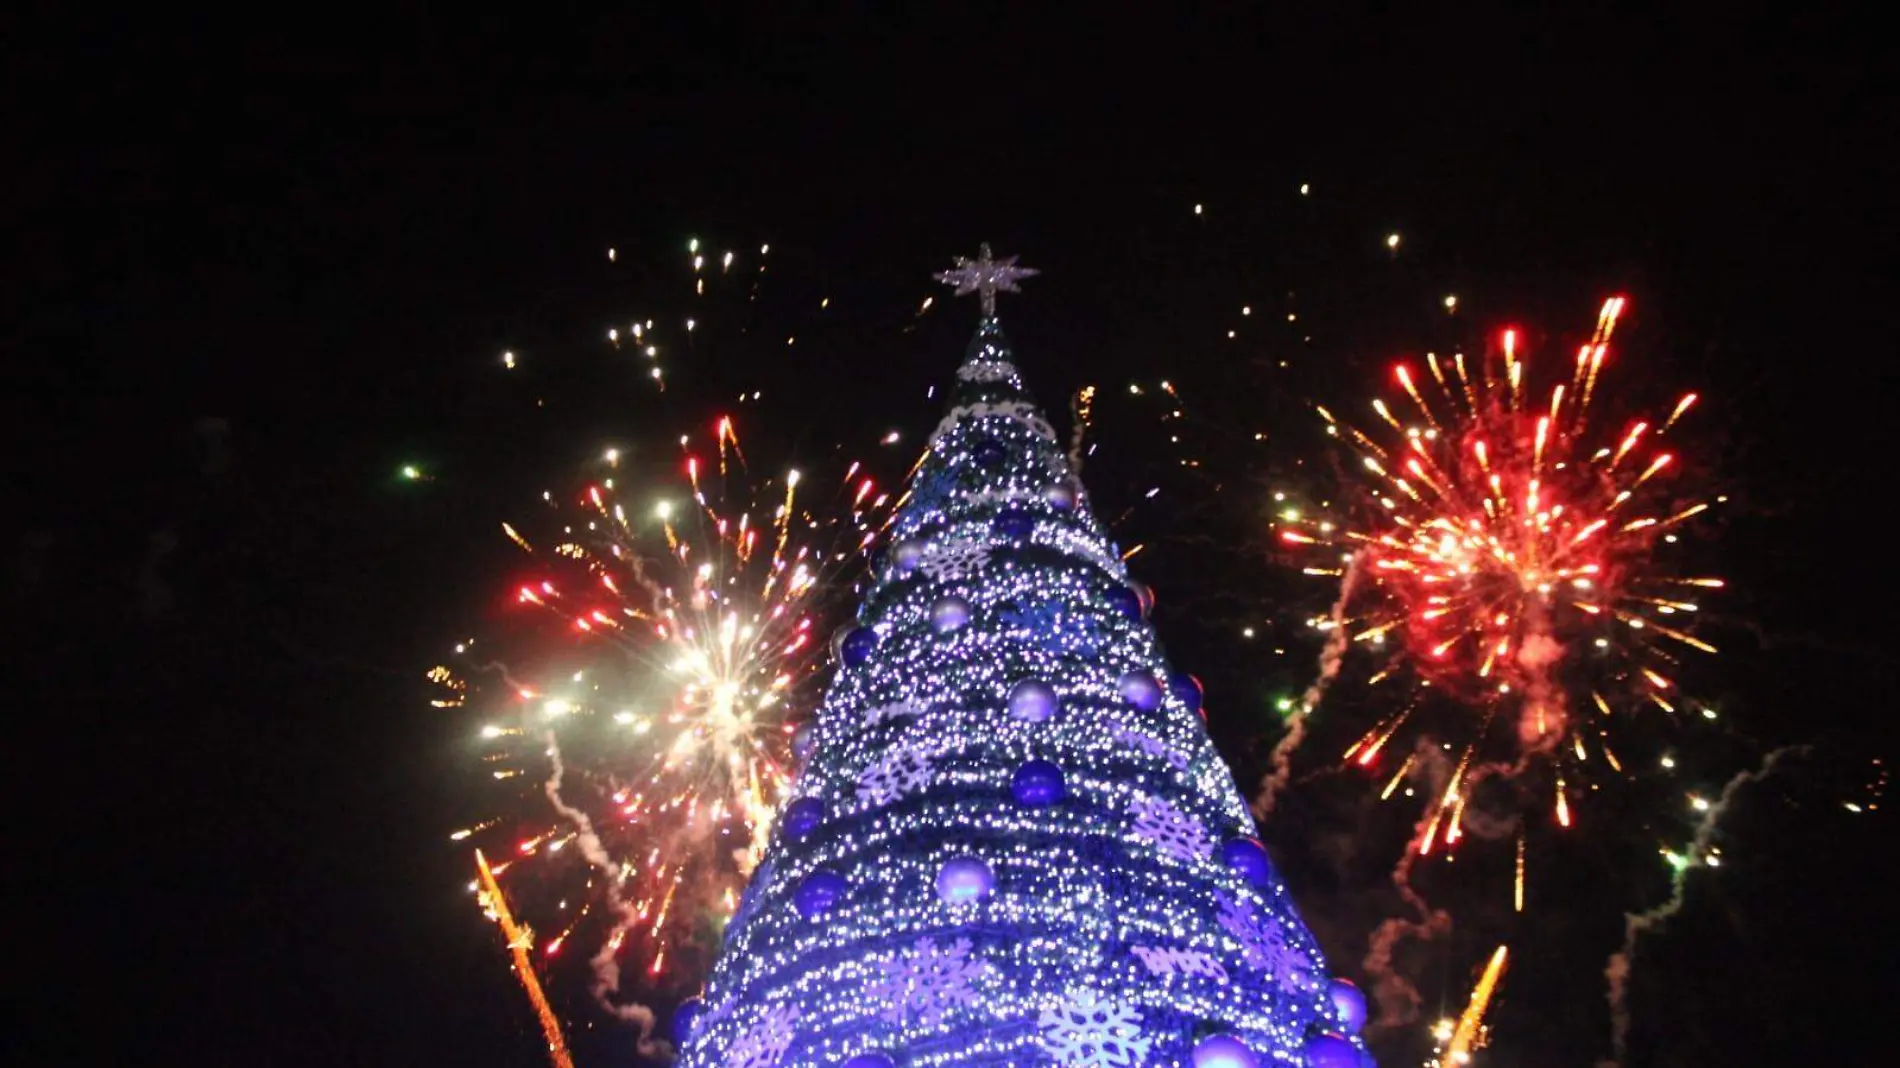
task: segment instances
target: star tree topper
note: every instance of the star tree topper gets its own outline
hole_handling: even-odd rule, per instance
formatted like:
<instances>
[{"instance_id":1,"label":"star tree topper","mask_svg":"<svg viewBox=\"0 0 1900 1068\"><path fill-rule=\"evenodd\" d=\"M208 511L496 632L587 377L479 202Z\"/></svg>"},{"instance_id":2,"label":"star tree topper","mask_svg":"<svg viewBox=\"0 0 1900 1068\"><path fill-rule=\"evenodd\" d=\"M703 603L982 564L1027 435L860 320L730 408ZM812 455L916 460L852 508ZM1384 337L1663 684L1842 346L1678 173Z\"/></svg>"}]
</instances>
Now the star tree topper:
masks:
<instances>
[{"instance_id":1,"label":"star tree topper","mask_svg":"<svg viewBox=\"0 0 1900 1068\"><path fill-rule=\"evenodd\" d=\"M1000 292L1021 292L1015 284L1016 280L1038 274L1039 270L1016 266L1017 255L993 260L990 245L986 242L980 245L980 256L974 260L958 255L955 269L935 274L938 281L955 286L955 295L962 296L974 292L979 292L983 316L987 319L995 316L995 293Z\"/></svg>"}]
</instances>

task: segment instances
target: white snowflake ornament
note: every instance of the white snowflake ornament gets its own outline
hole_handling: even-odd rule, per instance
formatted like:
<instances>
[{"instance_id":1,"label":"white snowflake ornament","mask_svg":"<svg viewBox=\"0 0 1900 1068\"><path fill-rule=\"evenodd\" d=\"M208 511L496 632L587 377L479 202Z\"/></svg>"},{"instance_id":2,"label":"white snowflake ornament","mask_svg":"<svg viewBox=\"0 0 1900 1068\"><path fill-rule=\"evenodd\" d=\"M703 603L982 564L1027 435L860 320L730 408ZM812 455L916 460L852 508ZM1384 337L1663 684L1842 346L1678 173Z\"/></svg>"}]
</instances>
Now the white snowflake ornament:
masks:
<instances>
[{"instance_id":1,"label":"white snowflake ornament","mask_svg":"<svg viewBox=\"0 0 1900 1068\"><path fill-rule=\"evenodd\" d=\"M1243 958L1250 967L1261 969L1273 983L1291 992L1305 992L1316 988L1312 960L1289 940L1282 926L1270 917L1263 920L1249 902L1222 894L1220 898L1219 924L1241 944Z\"/></svg>"},{"instance_id":2,"label":"white snowflake ornament","mask_svg":"<svg viewBox=\"0 0 1900 1068\"><path fill-rule=\"evenodd\" d=\"M1092 989L1078 987L1070 989L1061 1005L1043 1010L1039 1019L1041 1045L1061 1068L1140 1068L1153 1042L1141 1033L1141 1016L1133 1007L1123 1003L1105 1001Z\"/></svg>"},{"instance_id":3,"label":"white snowflake ornament","mask_svg":"<svg viewBox=\"0 0 1900 1068\"><path fill-rule=\"evenodd\" d=\"M967 541L945 542L931 542L918 566L931 580L939 582L968 580L974 578L988 562L990 554L989 546L981 543Z\"/></svg>"},{"instance_id":4,"label":"white snowflake ornament","mask_svg":"<svg viewBox=\"0 0 1900 1068\"><path fill-rule=\"evenodd\" d=\"M863 712L863 723L866 728L875 727L900 718L916 716L928 711L929 707L928 703L917 699L908 698L867 709Z\"/></svg>"},{"instance_id":5,"label":"white snowflake ornament","mask_svg":"<svg viewBox=\"0 0 1900 1068\"><path fill-rule=\"evenodd\" d=\"M782 1004L770 1010L732 1045L726 1055L727 1068L776 1068L795 1035L793 1029L802 1013L797 1005Z\"/></svg>"},{"instance_id":6,"label":"white snowflake ornament","mask_svg":"<svg viewBox=\"0 0 1900 1068\"><path fill-rule=\"evenodd\" d=\"M1174 975L1207 977L1223 982L1228 981L1228 974L1223 966L1208 953L1196 950L1154 946L1130 945L1131 951L1153 975L1160 977Z\"/></svg>"},{"instance_id":7,"label":"white snowflake ornament","mask_svg":"<svg viewBox=\"0 0 1900 1068\"><path fill-rule=\"evenodd\" d=\"M933 938L920 939L909 953L877 963L884 976L870 985L866 992L885 1003L881 1013L885 1020L901 1025L909 1019L916 1019L927 1027L939 1027L945 1014L953 1008L973 1004L978 998L974 983L987 971L982 961L971 959L972 940L961 937L946 947L939 947Z\"/></svg>"},{"instance_id":8,"label":"white snowflake ornament","mask_svg":"<svg viewBox=\"0 0 1900 1068\"><path fill-rule=\"evenodd\" d=\"M881 806L889 804L898 798L921 788L928 782L932 768L931 758L926 754L910 748L892 748L863 771L857 781L856 797L862 804Z\"/></svg>"},{"instance_id":9,"label":"white snowflake ornament","mask_svg":"<svg viewBox=\"0 0 1900 1068\"><path fill-rule=\"evenodd\" d=\"M1176 859L1186 862L1207 857L1213 849L1212 838L1200 822L1160 798L1137 796L1129 809L1135 818L1134 829L1136 834Z\"/></svg>"}]
</instances>

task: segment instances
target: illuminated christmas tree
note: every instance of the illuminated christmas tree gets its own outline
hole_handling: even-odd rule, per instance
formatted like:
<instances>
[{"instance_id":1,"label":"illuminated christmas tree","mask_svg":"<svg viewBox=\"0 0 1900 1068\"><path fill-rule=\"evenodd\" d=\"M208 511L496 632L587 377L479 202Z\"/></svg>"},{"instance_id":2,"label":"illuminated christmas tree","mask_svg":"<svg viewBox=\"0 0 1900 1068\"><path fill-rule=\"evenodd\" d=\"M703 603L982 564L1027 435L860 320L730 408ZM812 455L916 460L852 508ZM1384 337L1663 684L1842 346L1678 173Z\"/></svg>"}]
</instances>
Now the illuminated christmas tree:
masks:
<instances>
[{"instance_id":1,"label":"illuminated christmas tree","mask_svg":"<svg viewBox=\"0 0 1900 1068\"><path fill-rule=\"evenodd\" d=\"M983 321L956 376L954 395L900 508L857 620L837 638L838 674L799 749L805 763L767 853L733 918L703 1001L689 1002L675 1022L684 1068L900 1068L1002 1066L1241 1068L1277 1064L1337 1068L1367 1063L1355 1033L1365 1004L1348 984L1328 982L1317 948L1256 838L1249 811L1203 726L1199 682L1171 667L1146 619L1150 602L1092 512L1051 427L1026 390L994 314L994 294L1034 271L991 258L988 248L939 278L982 296Z\"/></svg>"}]
</instances>

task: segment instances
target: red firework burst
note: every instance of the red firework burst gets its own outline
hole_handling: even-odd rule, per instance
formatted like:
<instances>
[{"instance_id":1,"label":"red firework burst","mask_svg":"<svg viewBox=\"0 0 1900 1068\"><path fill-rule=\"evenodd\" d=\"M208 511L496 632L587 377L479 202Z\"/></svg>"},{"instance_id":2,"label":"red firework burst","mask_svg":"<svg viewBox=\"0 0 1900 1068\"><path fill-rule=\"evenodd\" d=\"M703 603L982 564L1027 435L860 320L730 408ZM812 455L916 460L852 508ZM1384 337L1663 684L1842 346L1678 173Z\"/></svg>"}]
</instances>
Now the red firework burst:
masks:
<instances>
[{"instance_id":1,"label":"red firework burst","mask_svg":"<svg viewBox=\"0 0 1900 1068\"><path fill-rule=\"evenodd\" d=\"M1649 704L1668 714L1679 709L1675 668L1681 657L1717 651L1694 633L1698 593L1724 584L1678 568L1677 530L1711 506L1688 477L1671 433L1698 398L1683 395L1665 418L1624 418L1593 407L1624 297L1605 302L1593 334L1558 381L1535 387L1515 330L1504 330L1495 354L1484 358L1425 356L1423 375L1401 362L1393 372L1404 402L1371 401L1378 420L1365 431L1320 408L1329 432L1354 450L1364 503L1356 522L1283 514L1280 539L1316 554L1330 550L1338 561L1305 569L1312 574L1350 576L1345 612L1315 625L1347 627L1351 647L1378 650L1371 681L1409 680L1470 710L1475 725L1420 848L1429 851L1443 815L1447 845L1457 840L1472 762L1488 735L1515 740L1506 768L1547 757L1556 767L1555 812L1561 825L1572 820L1564 789L1566 767L1588 761L1592 742L1610 767L1621 770L1606 731L1613 712ZM1347 751L1347 758L1369 767L1422 699L1418 692ZM1489 731L1494 720L1514 724L1513 731Z\"/></svg>"}]
</instances>

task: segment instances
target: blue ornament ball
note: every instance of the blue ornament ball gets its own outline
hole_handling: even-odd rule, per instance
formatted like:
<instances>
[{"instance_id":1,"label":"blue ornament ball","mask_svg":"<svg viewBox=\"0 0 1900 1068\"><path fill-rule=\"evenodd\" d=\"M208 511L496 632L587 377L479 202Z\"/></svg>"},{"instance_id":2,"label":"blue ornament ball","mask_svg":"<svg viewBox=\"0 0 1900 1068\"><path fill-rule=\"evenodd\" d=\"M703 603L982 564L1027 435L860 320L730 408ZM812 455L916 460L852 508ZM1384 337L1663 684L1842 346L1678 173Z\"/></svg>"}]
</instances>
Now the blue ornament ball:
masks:
<instances>
[{"instance_id":1,"label":"blue ornament ball","mask_svg":"<svg viewBox=\"0 0 1900 1068\"><path fill-rule=\"evenodd\" d=\"M1259 1060L1248 1046L1233 1036L1218 1034L1203 1039L1193 1047L1190 1060L1194 1068L1258 1068Z\"/></svg>"},{"instance_id":2,"label":"blue ornament ball","mask_svg":"<svg viewBox=\"0 0 1900 1068\"><path fill-rule=\"evenodd\" d=\"M1307 1068L1360 1068L1360 1058L1358 1049L1342 1036L1335 1034L1322 1034L1308 1040L1304 1050Z\"/></svg>"},{"instance_id":3,"label":"blue ornament ball","mask_svg":"<svg viewBox=\"0 0 1900 1068\"><path fill-rule=\"evenodd\" d=\"M895 1068L895 1061L886 1054L873 1052L855 1056L843 1062L840 1068Z\"/></svg>"},{"instance_id":4,"label":"blue ornament ball","mask_svg":"<svg viewBox=\"0 0 1900 1068\"><path fill-rule=\"evenodd\" d=\"M1200 712L1203 706L1204 690L1198 677L1182 672L1177 672L1170 675L1168 682L1168 691L1191 711Z\"/></svg>"},{"instance_id":5,"label":"blue ornament ball","mask_svg":"<svg viewBox=\"0 0 1900 1068\"><path fill-rule=\"evenodd\" d=\"M1002 463L1008 457L1007 449L999 442L994 439L984 439L973 448L973 455L977 463L985 467L994 467Z\"/></svg>"},{"instance_id":6,"label":"blue ornament ball","mask_svg":"<svg viewBox=\"0 0 1900 1068\"><path fill-rule=\"evenodd\" d=\"M1150 672L1137 670L1126 673L1119 680L1118 687L1123 697L1137 709L1143 712L1151 712L1160 707L1162 700L1162 688Z\"/></svg>"},{"instance_id":7,"label":"blue ornament ball","mask_svg":"<svg viewBox=\"0 0 1900 1068\"><path fill-rule=\"evenodd\" d=\"M1077 505L1079 495L1074 485L1067 480L1051 484L1043 490L1044 500L1058 511L1070 511Z\"/></svg>"},{"instance_id":8,"label":"blue ornament ball","mask_svg":"<svg viewBox=\"0 0 1900 1068\"><path fill-rule=\"evenodd\" d=\"M1142 618L1142 611L1139 596L1132 590L1124 586L1116 586L1107 592L1105 599L1110 606L1132 622L1139 622Z\"/></svg>"},{"instance_id":9,"label":"blue ornament ball","mask_svg":"<svg viewBox=\"0 0 1900 1068\"><path fill-rule=\"evenodd\" d=\"M994 888L995 878L988 864L976 857L962 856L947 861L938 873L935 885L938 896L947 904L956 905L975 903L989 897Z\"/></svg>"},{"instance_id":10,"label":"blue ornament ball","mask_svg":"<svg viewBox=\"0 0 1900 1068\"><path fill-rule=\"evenodd\" d=\"M892 546L889 558L895 572L900 576L908 576L922 560L925 553L925 545L921 540L912 538L899 541Z\"/></svg>"},{"instance_id":11,"label":"blue ornament ball","mask_svg":"<svg viewBox=\"0 0 1900 1068\"><path fill-rule=\"evenodd\" d=\"M799 725L794 731L791 741L793 754L800 763L809 760L811 753L816 749L817 735L815 721L807 720Z\"/></svg>"},{"instance_id":12,"label":"blue ornament ball","mask_svg":"<svg viewBox=\"0 0 1900 1068\"><path fill-rule=\"evenodd\" d=\"M804 839L821 825L826 815L825 807L819 799L809 797L797 800L788 805L782 818L782 825L786 834L795 841Z\"/></svg>"},{"instance_id":13,"label":"blue ornament ball","mask_svg":"<svg viewBox=\"0 0 1900 1068\"><path fill-rule=\"evenodd\" d=\"M1026 679L1015 683L1008 696L1008 706L1011 717L1024 722L1037 723L1043 722L1053 717L1059 709L1059 696L1051 685L1038 679Z\"/></svg>"},{"instance_id":14,"label":"blue ornament ball","mask_svg":"<svg viewBox=\"0 0 1900 1068\"><path fill-rule=\"evenodd\" d=\"M801 916L807 919L815 919L825 914L841 899L848 886L843 876L828 870L820 869L805 877L794 892L794 905Z\"/></svg>"},{"instance_id":15,"label":"blue ornament ball","mask_svg":"<svg viewBox=\"0 0 1900 1068\"><path fill-rule=\"evenodd\" d=\"M695 1026L706 1010L705 1002L697 996L682 1001L673 1014L670 1029L671 1037L676 1045L684 1045L691 1037Z\"/></svg>"},{"instance_id":16,"label":"blue ornament ball","mask_svg":"<svg viewBox=\"0 0 1900 1068\"><path fill-rule=\"evenodd\" d=\"M1030 537L1034 530L1035 524L1034 517L1028 512L1020 508L1011 508L998 513L992 522L993 530L1002 537L1011 541L1021 541Z\"/></svg>"},{"instance_id":17,"label":"blue ornament ball","mask_svg":"<svg viewBox=\"0 0 1900 1068\"><path fill-rule=\"evenodd\" d=\"M1368 1006L1365 996L1355 984L1343 979L1336 979L1329 984L1328 993L1337 1021L1344 1032L1349 1035L1358 1035L1365 1025L1368 1014Z\"/></svg>"},{"instance_id":18,"label":"blue ornament ball","mask_svg":"<svg viewBox=\"0 0 1900 1068\"><path fill-rule=\"evenodd\" d=\"M1037 759L1026 762L1018 767L1012 778L1011 787L1012 797L1017 803L1026 807L1040 807L1060 803L1066 796L1066 786L1064 776L1059 766L1050 761Z\"/></svg>"},{"instance_id":19,"label":"blue ornament ball","mask_svg":"<svg viewBox=\"0 0 1900 1068\"><path fill-rule=\"evenodd\" d=\"M970 620L972 610L969 601L958 595L947 595L934 602L930 610L930 621L934 630L940 634L952 632L965 626Z\"/></svg>"},{"instance_id":20,"label":"blue ornament ball","mask_svg":"<svg viewBox=\"0 0 1900 1068\"><path fill-rule=\"evenodd\" d=\"M1271 865L1263 846L1258 839L1250 836L1236 836L1225 841L1222 848L1223 860L1229 868L1239 873L1251 884L1257 887L1265 887L1271 885Z\"/></svg>"},{"instance_id":21,"label":"blue ornament ball","mask_svg":"<svg viewBox=\"0 0 1900 1068\"><path fill-rule=\"evenodd\" d=\"M863 665L870 658L878 643L878 636L873 628L866 626L858 626L849 630L839 643L840 658L846 667L855 668Z\"/></svg>"}]
</instances>

